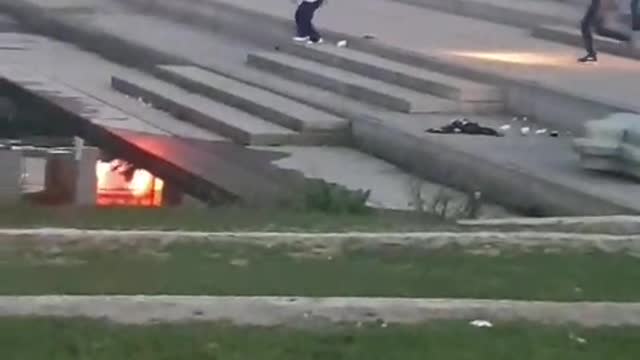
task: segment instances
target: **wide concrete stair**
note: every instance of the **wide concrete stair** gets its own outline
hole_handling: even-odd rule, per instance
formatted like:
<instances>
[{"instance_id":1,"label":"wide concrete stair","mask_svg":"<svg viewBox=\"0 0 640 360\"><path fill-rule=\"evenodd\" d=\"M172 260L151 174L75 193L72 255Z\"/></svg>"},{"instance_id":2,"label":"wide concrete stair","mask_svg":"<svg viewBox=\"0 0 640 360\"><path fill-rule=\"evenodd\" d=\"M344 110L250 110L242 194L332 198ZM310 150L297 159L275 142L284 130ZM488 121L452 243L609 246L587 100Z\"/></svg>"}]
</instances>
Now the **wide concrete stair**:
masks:
<instances>
[{"instance_id":1,"label":"wide concrete stair","mask_svg":"<svg viewBox=\"0 0 640 360\"><path fill-rule=\"evenodd\" d=\"M435 73L386 60L366 54L327 45L313 48L293 45L281 47L279 52L252 53L248 55L247 64L253 67L289 80L302 83L333 92L356 101L393 111L418 114L457 113L497 113L502 111L503 107L498 90Z\"/></svg>"},{"instance_id":2,"label":"wide concrete stair","mask_svg":"<svg viewBox=\"0 0 640 360\"><path fill-rule=\"evenodd\" d=\"M114 89L130 96L138 98L183 120L228 137L238 143L246 145L310 145L343 143L347 137L348 121L264 90L213 73L194 66L179 66L165 65L156 67L156 74L167 81L149 77L133 79L113 76L111 83Z\"/></svg>"},{"instance_id":3,"label":"wide concrete stair","mask_svg":"<svg viewBox=\"0 0 640 360\"><path fill-rule=\"evenodd\" d=\"M574 26L579 23L581 17L586 8L587 4L575 4L570 2L541 0L391 0L405 4L420 7L491 22L501 24L525 28L531 28L543 25L559 25Z\"/></svg>"},{"instance_id":4,"label":"wide concrete stair","mask_svg":"<svg viewBox=\"0 0 640 360\"><path fill-rule=\"evenodd\" d=\"M540 26L533 29L532 34L535 37L541 39L578 47L583 47L583 40L580 31L578 27L556 26ZM616 40L596 35L594 38L595 45L598 50L620 56L636 59L640 59L640 49L635 49L625 42L621 42Z\"/></svg>"},{"instance_id":5,"label":"wide concrete stair","mask_svg":"<svg viewBox=\"0 0 640 360\"><path fill-rule=\"evenodd\" d=\"M468 103L470 109L475 105L478 110L484 108L501 110L502 94L498 88L424 69L395 62L376 56L350 49L330 46L308 47L291 45L293 46L280 46L280 50L305 59L329 65L367 77L435 96L457 101Z\"/></svg>"},{"instance_id":6,"label":"wide concrete stair","mask_svg":"<svg viewBox=\"0 0 640 360\"><path fill-rule=\"evenodd\" d=\"M284 127L303 133L312 133L318 135L324 134L328 137L347 131L348 121L346 120L278 95L274 93L212 72L196 66L163 65L156 67L156 75L183 88L206 96L213 99Z\"/></svg>"}]
</instances>

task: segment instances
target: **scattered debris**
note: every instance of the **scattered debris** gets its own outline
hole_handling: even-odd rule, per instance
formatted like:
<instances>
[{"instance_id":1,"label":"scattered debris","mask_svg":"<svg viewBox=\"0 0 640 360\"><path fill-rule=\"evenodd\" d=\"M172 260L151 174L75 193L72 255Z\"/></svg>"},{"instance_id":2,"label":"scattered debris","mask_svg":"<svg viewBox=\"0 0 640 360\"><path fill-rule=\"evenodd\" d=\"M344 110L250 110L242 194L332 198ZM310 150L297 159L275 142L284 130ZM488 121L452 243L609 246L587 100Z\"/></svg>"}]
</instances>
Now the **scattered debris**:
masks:
<instances>
[{"instance_id":1,"label":"scattered debris","mask_svg":"<svg viewBox=\"0 0 640 360\"><path fill-rule=\"evenodd\" d=\"M507 125L509 124L505 125L504 125L500 127L500 130L505 131L509 130L510 128L511 130L511 125Z\"/></svg>"},{"instance_id":2,"label":"scattered debris","mask_svg":"<svg viewBox=\"0 0 640 360\"><path fill-rule=\"evenodd\" d=\"M245 267L249 265L249 261L246 259L234 259L230 261L230 263L232 266L241 267Z\"/></svg>"},{"instance_id":3,"label":"scattered debris","mask_svg":"<svg viewBox=\"0 0 640 360\"><path fill-rule=\"evenodd\" d=\"M586 344L587 342L587 340L581 337L576 335L573 333L569 333L569 338L574 341L580 344Z\"/></svg>"},{"instance_id":4,"label":"scattered debris","mask_svg":"<svg viewBox=\"0 0 640 360\"><path fill-rule=\"evenodd\" d=\"M431 128L425 131L429 133L442 134L460 134L479 135L498 136L502 136L504 135L492 128L482 126L475 122L470 121L465 118L460 118L453 121L449 124L439 128Z\"/></svg>"},{"instance_id":5,"label":"scattered debris","mask_svg":"<svg viewBox=\"0 0 640 360\"><path fill-rule=\"evenodd\" d=\"M339 47L347 47L347 40L340 40L342 41L338 41L336 45Z\"/></svg>"},{"instance_id":6,"label":"scattered debris","mask_svg":"<svg viewBox=\"0 0 640 360\"><path fill-rule=\"evenodd\" d=\"M546 129L539 129L534 133L538 134L538 135L547 133L548 130Z\"/></svg>"},{"instance_id":7,"label":"scattered debris","mask_svg":"<svg viewBox=\"0 0 640 360\"><path fill-rule=\"evenodd\" d=\"M475 321L471 321L470 324L471 325L475 327L488 328L492 328L493 326L493 325L490 321L484 320L473 320Z\"/></svg>"}]
</instances>

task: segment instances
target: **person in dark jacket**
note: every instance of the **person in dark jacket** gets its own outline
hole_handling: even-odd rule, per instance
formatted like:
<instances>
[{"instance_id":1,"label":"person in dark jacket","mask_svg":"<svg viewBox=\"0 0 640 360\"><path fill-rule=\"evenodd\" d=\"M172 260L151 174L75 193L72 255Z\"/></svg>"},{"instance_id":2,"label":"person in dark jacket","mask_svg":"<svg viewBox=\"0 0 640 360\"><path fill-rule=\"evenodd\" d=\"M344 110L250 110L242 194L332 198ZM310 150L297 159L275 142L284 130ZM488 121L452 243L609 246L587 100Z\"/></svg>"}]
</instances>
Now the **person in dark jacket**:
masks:
<instances>
[{"instance_id":1,"label":"person in dark jacket","mask_svg":"<svg viewBox=\"0 0 640 360\"><path fill-rule=\"evenodd\" d=\"M611 15L612 10L615 5L611 0L592 0L581 22L581 30L585 48L587 52L586 56L579 58L578 61L582 63L597 62L597 53L594 46L593 33L594 28L597 34L603 36L626 42L631 38L626 34L607 28L606 24Z\"/></svg>"}]
</instances>

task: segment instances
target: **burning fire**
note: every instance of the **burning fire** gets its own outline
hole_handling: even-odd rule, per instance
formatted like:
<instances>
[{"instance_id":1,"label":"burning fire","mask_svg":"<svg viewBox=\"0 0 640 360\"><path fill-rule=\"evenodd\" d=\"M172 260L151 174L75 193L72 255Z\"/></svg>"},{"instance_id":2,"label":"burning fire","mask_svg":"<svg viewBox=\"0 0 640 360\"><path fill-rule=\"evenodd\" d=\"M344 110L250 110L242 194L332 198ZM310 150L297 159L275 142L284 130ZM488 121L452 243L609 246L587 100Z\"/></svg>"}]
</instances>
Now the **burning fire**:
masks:
<instances>
[{"instance_id":1,"label":"burning fire","mask_svg":"<svg viewBox=\"0 0 640 360\"><path fill-rule=\"evenodd\" d=\"M163 200L162 194L164 187L164 182L147 171L143 169L135 168L131 164L117 159L109 162L98 161L96 165L97 185L97 201L98 205L107 206L116 205L157 207L162 206Z\"/></svg>"}]
</instances>

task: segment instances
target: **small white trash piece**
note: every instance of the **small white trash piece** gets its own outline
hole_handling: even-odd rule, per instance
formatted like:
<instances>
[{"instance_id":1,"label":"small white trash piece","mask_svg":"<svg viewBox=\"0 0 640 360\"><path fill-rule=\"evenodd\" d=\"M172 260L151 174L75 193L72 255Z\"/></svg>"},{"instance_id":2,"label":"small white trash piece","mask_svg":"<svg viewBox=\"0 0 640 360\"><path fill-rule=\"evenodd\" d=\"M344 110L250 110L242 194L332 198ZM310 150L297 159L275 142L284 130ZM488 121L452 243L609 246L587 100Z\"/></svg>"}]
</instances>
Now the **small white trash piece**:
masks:
<instances>
[{"instance_id":1,"label":"small white trash piece","mask_svg":"<svg viewBox=\"0 0 640 360\"><path fill-rule=\"evenodd\" d=\"M473 320L475 321L471 321L470 324L471 325L475 327L488 328L492 328L493 326L494 325L490 322L486 320Z\"/></svg>"},{"instance_id":2,"label":"small white trash piece","mask_svg":"<svg viewBox=\"0 0 640 360\"><path fill-rule=\"evenodd\" d=\"M528 135L530 132L530 128L528 127L522 127L520 130L521 134L524 136Z\"/></svg>"},{"instance_id":3,"label":"small white trash piece","mask_svg":"<svg viewBox=\"0 0 640 360\"><path fill-rule=\"evenodd\" d=\"M338 41L336 45L338 46L336 47L347 47L347 40L341 40L339 41Z\"/></svg>"}]
</instances>

